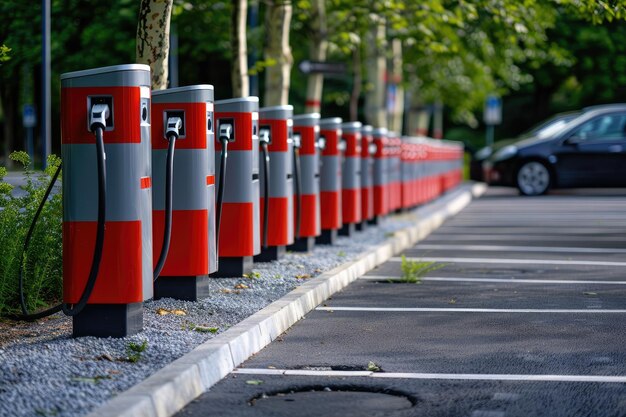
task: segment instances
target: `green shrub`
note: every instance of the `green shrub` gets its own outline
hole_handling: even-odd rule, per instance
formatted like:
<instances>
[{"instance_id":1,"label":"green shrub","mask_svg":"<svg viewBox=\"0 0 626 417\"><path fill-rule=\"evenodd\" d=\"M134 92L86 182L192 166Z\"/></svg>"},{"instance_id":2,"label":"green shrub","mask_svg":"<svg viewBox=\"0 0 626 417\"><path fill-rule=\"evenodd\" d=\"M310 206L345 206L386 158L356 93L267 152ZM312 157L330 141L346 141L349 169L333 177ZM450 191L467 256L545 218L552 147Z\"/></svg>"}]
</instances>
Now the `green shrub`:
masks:
<instances>
[{"instance_id":1,"label":"green shrub","mask_svg":"<svg viewBox=\"0 0 626 417\"><path fill-rule=\"evenodd\" d=\"M26 185L21 187L23 191L16 195L11 185L4 181L8 171L0 166L0 249L0 316L9 313L20 312L18 280L21 257L24 241L30 225L51 178L62 161L52 154L48 159L48 167L45 172L36 173L30 169L30 157L24 152L13 152L9 157L23 166ZM25 298L28 309L32 312L58 302L62 297L62 202L61 193L57 192L52 194L41 213L38 223L31 238L29 249L24 258L24 280Z\"/></svg>"}]
</instances>

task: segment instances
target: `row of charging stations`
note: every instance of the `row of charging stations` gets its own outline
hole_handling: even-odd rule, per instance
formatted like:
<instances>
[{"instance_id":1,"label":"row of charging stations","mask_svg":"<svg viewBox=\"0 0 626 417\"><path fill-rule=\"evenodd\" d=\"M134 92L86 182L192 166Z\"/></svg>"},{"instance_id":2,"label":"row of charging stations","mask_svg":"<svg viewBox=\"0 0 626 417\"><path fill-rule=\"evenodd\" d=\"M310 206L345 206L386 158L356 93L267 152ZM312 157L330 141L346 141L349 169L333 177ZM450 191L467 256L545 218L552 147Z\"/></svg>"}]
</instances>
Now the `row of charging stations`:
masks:
<instances>
[{"instance_id":1,"label":"row of charging stations","mask_svg":"<svg viewBox=\"0 0 626 417\"><path fill-rule=\"evenodd\" d=\"M393 212L425 203L460 183L463 149L456 143L419 138L401 138L393 132L335 118L321 119L319 114L294 115L292 106L260 108L257 96L214 101L214 89L207 84L150 92L150 67L133 64L62 74L62 104L64 300L64 310L74 318L74 336L125 336L142 330L142 302L154 298L169 297L193 301L208 295L208 277L234 277L251 272L253 263L279 259L287 250L309 251L317 244L333 244L339 234L349 236Z\"/></svg>"}]
</instances>

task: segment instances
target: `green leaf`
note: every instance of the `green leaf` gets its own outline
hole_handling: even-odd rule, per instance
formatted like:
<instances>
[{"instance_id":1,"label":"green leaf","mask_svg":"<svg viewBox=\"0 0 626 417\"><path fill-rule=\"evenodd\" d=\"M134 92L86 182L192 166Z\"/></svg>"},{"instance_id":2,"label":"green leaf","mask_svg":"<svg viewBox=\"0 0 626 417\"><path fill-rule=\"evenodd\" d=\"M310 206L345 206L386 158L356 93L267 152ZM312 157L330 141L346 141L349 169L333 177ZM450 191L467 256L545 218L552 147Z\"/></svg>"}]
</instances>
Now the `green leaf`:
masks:
<instances>
[{"instance_id":1,"label":"green leaf","mask_svg":"<svg viewBox=\"0 0 626 417\"><path fill-rule=\"evenodd\" d=\"M380 366L378 366L375 362L371 361L369 361L367 366L367 370L371 372L380 372L381 370Z\"/></svg>"},{"instance_id":2,"label":"green leaf","mask_svg":"<svg viewBox=\"0 0 626 417\"><path fill-rule=\"evenodd\" d=\"M246 384L251 385L260 385L264 383L264 382L265 381L256 379L254 380L248 380L247 379Z\"/></svg>"}]
</instances>

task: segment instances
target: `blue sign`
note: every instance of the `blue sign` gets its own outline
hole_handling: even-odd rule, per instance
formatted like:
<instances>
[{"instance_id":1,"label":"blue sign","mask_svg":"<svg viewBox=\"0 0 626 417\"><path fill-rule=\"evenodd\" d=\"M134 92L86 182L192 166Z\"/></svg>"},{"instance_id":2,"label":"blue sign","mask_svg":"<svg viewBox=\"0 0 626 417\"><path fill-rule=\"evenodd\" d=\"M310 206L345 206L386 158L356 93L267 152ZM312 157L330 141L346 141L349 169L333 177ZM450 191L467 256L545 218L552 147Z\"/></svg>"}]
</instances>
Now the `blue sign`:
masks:
<instances>
[{"instance_id":1,"label":"blue sign","mask_svg":"<svg viewBox=\"0 0 626 417\"><path fill-rule=\"evenodd\" d=\"M27 104L23 106L22 116L23 120L23 126L27 128L31 128L35 127L37 122L35 110L33 105Z\"/></svg>"},{"instance_id":2,"label":"blue sign","mask_svg":"<svg viewBox=\"0 0 626 417\"><path fill-rule=\"evenodd\" d=\"M484 120L485 124L490 125L497 125L501 123L502 119L502 103L500 98L494 95L489 95L485 103L484 114Z\"/></svg>"}]
</instances>

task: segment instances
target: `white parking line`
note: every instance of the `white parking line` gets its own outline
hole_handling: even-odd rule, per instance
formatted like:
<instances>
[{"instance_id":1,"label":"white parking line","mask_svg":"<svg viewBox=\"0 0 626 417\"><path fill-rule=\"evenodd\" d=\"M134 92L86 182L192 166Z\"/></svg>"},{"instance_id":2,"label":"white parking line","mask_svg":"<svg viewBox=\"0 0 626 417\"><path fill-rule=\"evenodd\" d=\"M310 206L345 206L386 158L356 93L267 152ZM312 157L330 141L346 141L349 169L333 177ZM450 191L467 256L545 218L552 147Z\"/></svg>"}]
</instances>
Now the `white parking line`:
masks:
<instances>
[{"instance_id":1,"label":"white parking line","mask_svg":"<svg viewBox=\"0 0 626 417\"><path fill-rule=\"evenodd\" d=\"M438 380L478 380L501 381L528 381L551 382L594 382L617 383L626 383L626 376L581 375L553 375L507 374L463 374L441 373L402 373L358 371L342 371L322 370L318 371L308 370L301 370L249 368L238 368L233 371L234 374L259 375L311 376L350 377L360 377L383 378Z\"/></svg>"},{"instance_id":2,"label":"white parking line","mask_svg":"<svg viewBox=\"0 0 626 417\"><path fill-rule=\"evenodd\" d=\"M484 245L432 244L418 244L414 249L433 250L449 250L472 251L501 251L524 252L537 252L560 253L596 253L600 254L615 253L626 253L626 249L608 248L593 248L571 247L557 247L535 246L496 245Z\"/></svg>"},{"instance_id":3,"label":"white parking line","mask_svg":"<svg viewBox=\"0 0 626 417\"><path fill-rule=\"evenodd\" d=\"M491 258L468 258L446 257L425 257L421 258L413 257L406 257L407 260L419 262L438 262L461 263L472 263L495 264L514 264L547 265L575 265L598 266L618 266L622 267L626 266L626 262L593 261L589 260L548 260L526 259L513 259ZM388 261L395 262L401 262L401 258L397 257L393 257Z\"/></svg>"},{"instance_id":4,"label":"white parking line","mask_svg":"<svg viewBox=\"0 0 626 417\"><path fill-rule=\"evenodd\" d=\"M544 284L588 284L611 285L626 285L626 281L604 281L582 280L554 280L532 279L500 278L473 278L451 277L423 277L420 281L461 282L472 282L495 283L510 283L514 284L521 283ZM360 280L385 281L402 279L399 277L394 277L387 275L368 275L359 277Z\"/></svg>"},{"instance_id":5,"label":"white parking line","mask_svg":"<svg viewBox=\"0 0 626 417\"><path fill-rule=\"evenodd\" d=\"M334 312L341 311L366 312L434 312L457 313L539 313L560 314L564 313L569 314L626 314L626 310L616 309L617 310L603 309L498 309L476 308L429 308L409 307L405 308L397 307L340 307L342 306L326 307L322 306L315 309L318 311L330 311Z\"/></svg>"}]
</instances>

